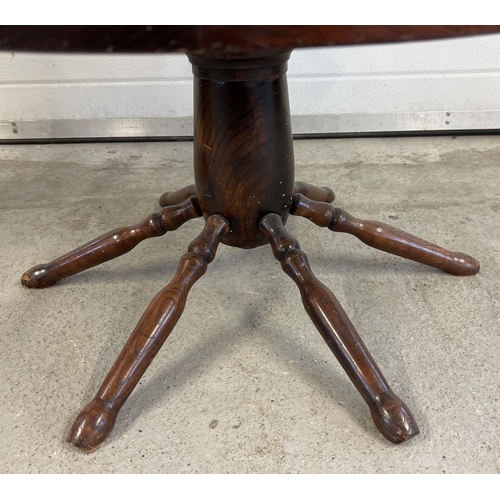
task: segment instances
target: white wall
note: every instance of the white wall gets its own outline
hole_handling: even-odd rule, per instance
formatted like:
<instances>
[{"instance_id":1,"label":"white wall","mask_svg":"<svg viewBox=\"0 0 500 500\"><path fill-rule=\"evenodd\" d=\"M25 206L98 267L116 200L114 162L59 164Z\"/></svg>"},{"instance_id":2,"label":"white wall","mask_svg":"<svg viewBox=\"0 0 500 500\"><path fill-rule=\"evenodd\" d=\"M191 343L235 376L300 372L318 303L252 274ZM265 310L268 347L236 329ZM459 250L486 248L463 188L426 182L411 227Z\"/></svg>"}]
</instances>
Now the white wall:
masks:
<instances>
[{"instance_id":1,"label":"white wall","mask_svg":"<svg viewBox=\"0 0 500 500\"><path fill-rule=\"evenodd\" d=\"M352 132L386 130L431 130L477 128L500 128L500 34L468 38L397 44L294 50L288 72L294 133ZM37 132L43 136L65 133L125 135L191 135L192 75L188 59L182 54L132 56L120 55L68 55L12 53L0 52L0 138L21 138Z\"/></svg>"}]
</instances>

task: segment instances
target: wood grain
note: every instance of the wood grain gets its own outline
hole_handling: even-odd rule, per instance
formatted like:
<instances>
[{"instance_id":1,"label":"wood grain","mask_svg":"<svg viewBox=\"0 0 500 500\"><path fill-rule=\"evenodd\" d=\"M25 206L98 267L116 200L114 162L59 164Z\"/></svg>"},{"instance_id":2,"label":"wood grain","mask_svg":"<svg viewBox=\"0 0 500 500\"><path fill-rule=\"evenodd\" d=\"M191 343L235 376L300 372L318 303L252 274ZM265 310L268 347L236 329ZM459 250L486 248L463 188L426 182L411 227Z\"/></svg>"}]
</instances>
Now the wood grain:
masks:
<instances>
[{"instance_id":1,"label":"wood grain","mask_svg":"<svg viewBox=\"0 0 500 500\"><path fill-rule=\"evenodd\" d=\"M145 239L164 235L168 231L173 231L189 220L201 216L200 210L196 201L196 197L192 196L181 204L166 208L160 213L151 214L142 222L134 226L125 227L113 230L79 247L48 263L35 266L23 274L21 281L24 288L46 288L63 279L118 257L127 253Z\"/></svg>"},{"instance_id":2,"label":"wood grain","mask_svg":"<svg viewBox=\"0 0 500 500\"><path fill-rule=\"evenodd\" d=\"M389 225L378 221L358 219L340 208L335 208L328 204L311 200L300 194L296 194L293 199L292 214L304 217L321 227L328 227L331 231L352 234L364 243L376 249L443 270L452 275L461 276L474 275L479 272L480 266L477 260L470 256L460 252L453 252Z\"/></svg>"},{"instance_id":3,"label":"wood grain","mask_svg":"<svg viewBox=\"0 0 500 500\"><path fill-rule=\"evenodd\" d=\"M195 217L205 216L207 226L182 258L174 278L151 302L93 400L80 413L69 432L68 441L87 452L95 450L110 434L120 410L181 316L191 287L205 272L220 242L243 248L252 248L270 242L275 256L298 287L307 313L368 405L377 428L391 442L400 443L418 434L418 427L409 409L391 389L344 311L331 291L314 276L306 256L295 239L284 230L289 213L307 218L322 227L351 234L372 247L459 275L476 274L480 268L478 262L468 255L449 251L383 223L358 219L328 203L335 198L332 190L294 181L294 157L286 75L288 59L292 48L408 41L500 32L499 26L261 26L0 26L0 50L115 53L141 53L186 52L192 65L194 77L194 184L164 195L159 199L164 211L149 216L140 224L114 230L46 264L34 267L23 275L22 284L28 288L44 288L72 275L127 253L146 238L160 236Z\"/></svg>"},{"instance_id":4,"label":"wood grain","mask_svg":"<svg viewBox=\"0 0 500 500\"><path fill-rule=\"evenodd\" d=\"M82 411L75 421L68 435L68 441L86 452L92 452L106 439L113 429L118 413L125 402L130 395L182 315L189 291L196 281L206 272L207 266L214 258L221 236L229 231L229 224L222 216L210 216L202 233L190 245L186 254L181 258L176 274L170 283L161 291L156 296L146 310L95 397Z\"/></svg>"},{"instance_id":5,"label":"wood grain","mask_svg":"<svg viewBox=\"0 0 500 500\"><path fill-rule=\"evenodd\" d=\"M272 57L249 60L214 60L190 56L194 74L194 163L196 191L200 207L205 217L219 213L231 222L231 230L222 240L224 244L245 248L251 248L266 244L267 240L260 230L259 222L266 213L275 212L287 219L294 189L294 159L286 74L289 51Z\"/></svg>"},{"instance_id":6,"label":"wood grain","mask_svg":"<svg viewBox=\"0 0 500 500\"><path fill-rule=\"evenodd\" d=\"M400 398L394 394L345 312L331 291L314 276L305 253L301 251L298 241L287 232L280 217L275 214L268 214L262 219L261 226L263 231L269 239L276 259L280 261L283 269L293 280L299 288L304 306L308 314L325 341L340 363L349 377L368 405L377 428L388 440L396 444L406 441L419 433L418 427L410 411Z\"/></svg>"}]
</instances>

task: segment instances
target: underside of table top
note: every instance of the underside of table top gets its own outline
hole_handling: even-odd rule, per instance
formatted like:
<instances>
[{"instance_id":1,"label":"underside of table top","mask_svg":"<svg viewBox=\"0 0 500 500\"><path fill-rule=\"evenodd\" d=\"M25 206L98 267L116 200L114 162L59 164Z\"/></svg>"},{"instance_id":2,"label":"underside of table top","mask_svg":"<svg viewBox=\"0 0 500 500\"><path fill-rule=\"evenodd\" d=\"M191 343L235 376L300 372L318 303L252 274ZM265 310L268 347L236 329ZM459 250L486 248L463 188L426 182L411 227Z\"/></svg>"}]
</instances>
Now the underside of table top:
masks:
<instances>
[{"instance_id":1,"label":"underside of table top","mask_svg":"<svg viewBox=\"0 0 500 500\"><path fill-rule=\"evenodd\" d=\"M9 51L85 52L90 53L142 53L189 52L194 55L214 57L229 57L249 52L266 53L264 52L301 47L312 47L414 41L500 32L500 26L410 25L296 26L217 26L210 26L0 26L0 50Z\"/></svg>"}]
</instances>

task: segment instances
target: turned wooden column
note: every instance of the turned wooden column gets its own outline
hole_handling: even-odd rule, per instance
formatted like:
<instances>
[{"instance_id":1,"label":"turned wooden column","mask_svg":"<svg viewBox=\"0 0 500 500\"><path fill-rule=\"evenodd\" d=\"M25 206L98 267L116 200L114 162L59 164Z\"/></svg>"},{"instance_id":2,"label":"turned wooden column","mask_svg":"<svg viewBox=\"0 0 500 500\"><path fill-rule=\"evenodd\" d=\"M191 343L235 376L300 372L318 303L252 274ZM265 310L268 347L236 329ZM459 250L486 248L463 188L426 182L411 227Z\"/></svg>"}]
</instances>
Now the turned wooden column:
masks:
<instances>
[{"instance_id":1,"label":"turned wooden column","mask_svg":"<svg viewBox=\"0 0 500 500\"><path fill-rule=\"evenodd\" d=\"M263 216L270 212L279 214L285 223L290 211L294 189L294 160L286 72L290 51L269 54L265 57L256 57L249 54L238 54L237 58L209 58L190 55L194 77L194 167L197 198L204 217L219 213L230 222L231 231L221 239L224 244L244 248L252 248L269 242L258 226Z\"/></svg>"}]
</instances>

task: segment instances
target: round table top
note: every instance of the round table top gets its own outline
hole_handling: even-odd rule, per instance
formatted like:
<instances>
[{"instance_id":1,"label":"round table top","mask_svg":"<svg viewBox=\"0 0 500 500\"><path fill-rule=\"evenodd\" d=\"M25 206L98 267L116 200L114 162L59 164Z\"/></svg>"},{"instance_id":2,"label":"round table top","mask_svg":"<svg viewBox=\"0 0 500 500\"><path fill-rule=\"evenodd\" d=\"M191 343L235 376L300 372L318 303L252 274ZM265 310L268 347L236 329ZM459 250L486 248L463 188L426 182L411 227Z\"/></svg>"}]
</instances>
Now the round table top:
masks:
<instances>
[{"instance_id":1,"label":"round table top","mask_svg":"<svg viewBox=\"0 0 500 500\"><path fill-rule=\"evenodd\" d=\"M428 25L346 26L215 26L209 26L0 26L0 51L29 51L107 53L144 53L189 52L194 55L223 57L232 54L290 49L298 47L312 47L412 41L482 34L500 32L500 26L462 26Z\"/></svg>"}]
</instances>

